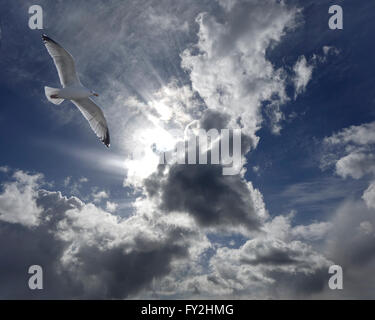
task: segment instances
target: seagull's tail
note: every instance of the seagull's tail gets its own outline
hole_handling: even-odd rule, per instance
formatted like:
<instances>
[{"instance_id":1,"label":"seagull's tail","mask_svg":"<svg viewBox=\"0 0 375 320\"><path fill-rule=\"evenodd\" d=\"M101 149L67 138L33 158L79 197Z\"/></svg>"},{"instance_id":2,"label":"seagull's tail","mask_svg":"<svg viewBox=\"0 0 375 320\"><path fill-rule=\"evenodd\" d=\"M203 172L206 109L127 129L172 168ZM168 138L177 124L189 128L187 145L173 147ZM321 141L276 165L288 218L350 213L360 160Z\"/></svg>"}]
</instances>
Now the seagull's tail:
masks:
<instances>
[{"instance_id":1,"label":"seagull's tail","mask_svg":"<svg viewBox=\"0 0 375 320\"><path fill-rule=\"evenodd\" d=\"M45 94L48 100L54 104L57 105L61 104L64 100L65 99L58 98L54 98L54 95L58 95L58 94L60 90L61 89L53 88L45 86L44 88L45 90Z\"/></svg>"}]
</instances>

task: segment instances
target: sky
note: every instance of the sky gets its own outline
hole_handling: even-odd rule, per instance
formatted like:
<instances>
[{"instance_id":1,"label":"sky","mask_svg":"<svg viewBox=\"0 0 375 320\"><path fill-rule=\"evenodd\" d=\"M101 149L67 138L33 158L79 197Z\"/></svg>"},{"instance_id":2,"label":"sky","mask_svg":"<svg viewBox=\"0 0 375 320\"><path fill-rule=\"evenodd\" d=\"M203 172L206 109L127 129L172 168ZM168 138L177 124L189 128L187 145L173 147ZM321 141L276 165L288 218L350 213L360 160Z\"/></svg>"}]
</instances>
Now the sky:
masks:
<instances>
[{"instance_id":1,"label":"sky","mask_svg":"<svg viewBox=\"0 0 375 320\"><path fill-rule=\"evenodd\" d=\"M375 5L372 1L220 0L37 1L43 10L43 30L33 30L28 27L30 1L0 3L0 299L374 299L375 285L372 275L375 265L375 104L374 51ZM223 165L158 164L159 153L173 148L177 138L169 134L174 130L184 130L191 125L203 129L241 129L242 170L236 175L222 175ZM105 114L111 135L111 146L108 150L95 136L87 122L71 102L65 101L60 105L51 105L44 93L44 86L60 87L57 71L40 37L43 32L62 45L74 56L81 83L100 95L95 100ZM30 290L27 285L30 265L40 265L43 270L43 290ZM331 30L328 25L330 5L342 5L344 16L343 30ZM342 266L344 289L332 291L328 285L331 265Z\"/></svg>"}]
</instances>

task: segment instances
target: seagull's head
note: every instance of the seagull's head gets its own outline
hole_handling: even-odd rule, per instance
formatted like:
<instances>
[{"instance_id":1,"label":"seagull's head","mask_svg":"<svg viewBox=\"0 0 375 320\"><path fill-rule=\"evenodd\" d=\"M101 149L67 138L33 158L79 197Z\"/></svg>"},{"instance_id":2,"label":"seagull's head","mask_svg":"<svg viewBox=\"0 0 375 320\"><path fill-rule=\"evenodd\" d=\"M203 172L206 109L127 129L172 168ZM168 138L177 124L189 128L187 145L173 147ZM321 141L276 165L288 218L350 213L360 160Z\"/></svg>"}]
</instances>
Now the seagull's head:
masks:
<instances>
[{"instance_id":1,"label":"seagull's head","mask_svg":"<svg viewBox=\"0 0 375 320\"><path fill-rule=\"evenodd\" d=\"M99 95L99 94L93 91L91 91L91 95L94 96L98 97Z\"/></svg>"}]
</instances>

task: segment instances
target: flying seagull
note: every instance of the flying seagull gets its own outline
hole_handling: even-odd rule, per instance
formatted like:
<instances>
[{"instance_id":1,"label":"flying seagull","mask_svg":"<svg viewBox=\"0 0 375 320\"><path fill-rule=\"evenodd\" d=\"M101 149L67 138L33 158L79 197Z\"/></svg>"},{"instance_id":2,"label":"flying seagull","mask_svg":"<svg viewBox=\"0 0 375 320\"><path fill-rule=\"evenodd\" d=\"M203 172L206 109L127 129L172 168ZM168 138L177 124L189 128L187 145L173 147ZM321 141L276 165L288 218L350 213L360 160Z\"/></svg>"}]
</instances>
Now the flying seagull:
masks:
<instances>
[{"instance_id":1,"label":"flying seagull","mask_svg":"<svg viewBox=\"0 0 375 320\"><path fill-rule=\"evenodd\" d=\"M42 38L45 45L56 66L61 84L63 88L57 88L45 87L45 94L48 100L54 104L59 105L66 99L72 101L88 121L92 129L104 144L108 147L110 146L110 136L106 120L102 111L89 96L98 96L98 94L84 87L81 83L75 69L75 63L73 58L69 52L56 42L43 33Z\"/></svg>"}]
</instances>

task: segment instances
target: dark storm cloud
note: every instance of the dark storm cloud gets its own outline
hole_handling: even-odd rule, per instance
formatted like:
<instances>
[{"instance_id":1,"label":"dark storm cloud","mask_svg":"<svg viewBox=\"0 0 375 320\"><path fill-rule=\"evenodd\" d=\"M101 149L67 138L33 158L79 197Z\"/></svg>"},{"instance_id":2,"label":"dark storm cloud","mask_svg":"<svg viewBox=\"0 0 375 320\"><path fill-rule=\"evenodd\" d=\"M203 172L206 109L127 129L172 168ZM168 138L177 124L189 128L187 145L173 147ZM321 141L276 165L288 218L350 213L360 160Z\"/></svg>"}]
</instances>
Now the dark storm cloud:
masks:
<instances>
[{"instance_id":1,"label":"dark storm cloud","mask_svg":"<svg viewBox=\"0 0 375 320\"><path fill-rule=\"evenodd\" d=\"M177 211L187 212L192 215L199 224L206 227L215 226L236 226L240 225L244 226L250 230L258 230L261 224L261 220L253 198L255 192L249 188L248 184L238 175L232 176L222 176L222 167L219 165L175 165L171 167L167 176L161 178L160 174L155 174L145 180L146 189L150 196L157 195L161 198L161 203L160 208L168 212Z\"/></svg>"},{"instance_id":2,"label":"dark storm cloud","mask_svg":"<svg viewBox=\"0 0 375 320\"><path fill-rule=\"evenodd\" d=\"M59 192L53 193L45 191L40 191L37 201L38 205L43 208L41 218L44 222L38 226L31 228L18 224L13 224L0 221L0 240L2 244L0 247L0 269L7 272L0 272L0 297L3 299L16 299L25 298L29 299L52 298L62 298L68 296L78 296L82 294L82 287L77 283L71 282L69 276L59 268L59 260L66 246L63 241L56 239L52 231L56 228L57 223L62 219L65 212L73 207L82 205L76 198L63 198ZM42 266L44 273L44 290L40 290L33 291L28 288L28 280L30 276L27 269L32 265L38 265Z\"/></svg>"},{"instance_id":3,"label":"dark storm cloud","mask_svg":"<svg viewBox=\"0 0 375 320\"><path fill-rule=\"evenodd\" d=\"M187 256L187 249L170 241L169 243L160 244L157 248L152 248L142 251L135 250L125 255L123 248L119 247L103 252L94 246L82 248L77 256L80 261L84 261L84 265L80 268L79 272L85 277L94 277L100 282L94 292L86 292L89 298L100 298L119 299L128 297L130 294L138 292L141 289L148 286L154 278L170 273L170 263L173 259Z\"/></svg>"},{"instance_id":4,"label":"dark storm cloud","mask_svg":"<svg viewBox=\"0 0 375 320\"><path fill-rule=\"evenodd\" d=\"M165 166L160 165L157 171L143 182L150 197L160 197L161 201L160 209L168 212L177 211L187 212L192 215L199 224L206 227L215 226L231 226L242 225L251 230L258 230L262 223L259 213L263 208L258 208L256 202L260 196L240 175L222 176L222 165L188 165L176 164L171 167L168 173L164 173ZM208 109L203 114L202 118L199 122L201 128L207 131L211 129L221 130L227 128L230 118L226 113ZM241 132L241 155L246 154L255 143L251 137ZM231 134L229 147L231 151L233 147L233 140ZM211 157L208 151L207 158L209 164ZM200 151L197 143L197 155Z\"/></svg>"},{"instance_id":5,"label":"dark storm cloud","mask_svg":"<svg viewBox=\"0 0 375 320\"><path fill-rule=\"evenodd\" d=\"M156 241L144 235L135 236L133 247L130 249L120 243L104 250L99 248L99 244L95 242L78 244L78 250L74 255L74 260L78 261L77 266L72 259L68 264L61 263L72 242L61 238L57 235L65 225L71 223L66 220L68 210L81 210L85 205L78 199L73 197L69 198L64 197L58 192L51 192L40 190L36 201L42 212L39 218L41 222L38 226L30 228L19 224L0 221L0 240L2 244L0 248L0 269L4 271L0 273L0 298L9 299L78 298L125 298L148 286L153 279L167 274L170 270L170 262L176 258L183 258L187 256L187 247L179 242L182 234L190 236L185 230L172 228L164 240ZM35 264L42 266L44 274L44 289L33 291L28 288L28 267ZM68 232L84 234L87 230L73 224ZM114 235L106 234L109 238ZM97 241L102 240L99 236Z\"/></svg>"}]
</instances>

